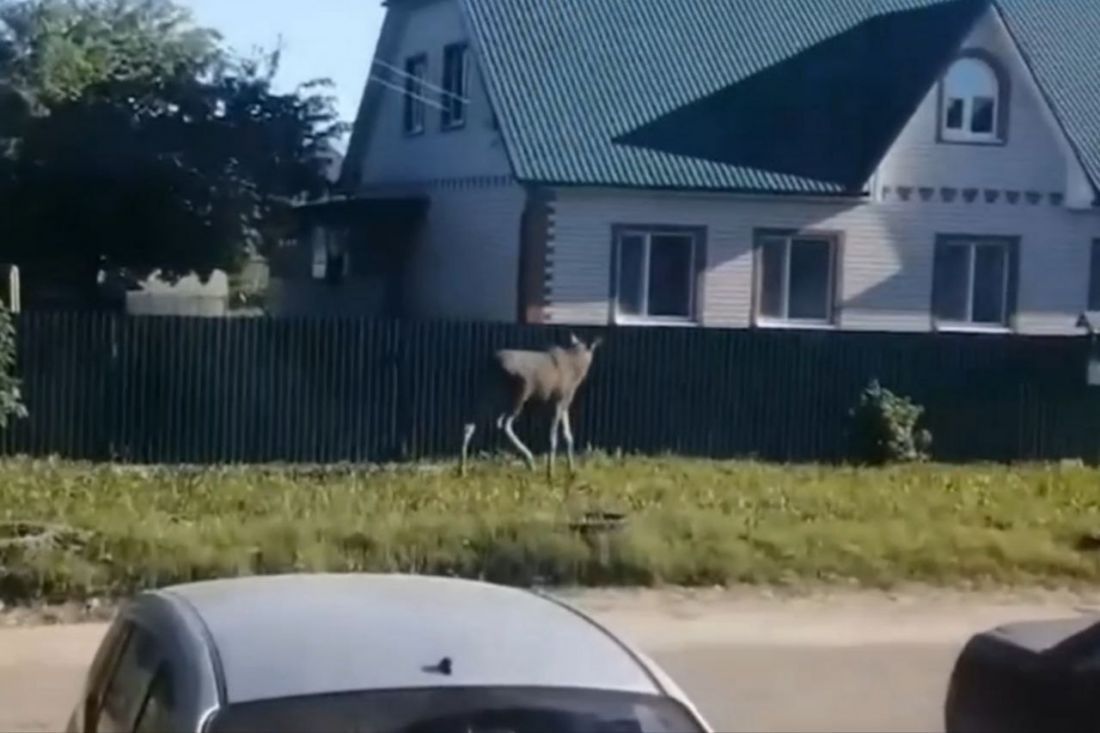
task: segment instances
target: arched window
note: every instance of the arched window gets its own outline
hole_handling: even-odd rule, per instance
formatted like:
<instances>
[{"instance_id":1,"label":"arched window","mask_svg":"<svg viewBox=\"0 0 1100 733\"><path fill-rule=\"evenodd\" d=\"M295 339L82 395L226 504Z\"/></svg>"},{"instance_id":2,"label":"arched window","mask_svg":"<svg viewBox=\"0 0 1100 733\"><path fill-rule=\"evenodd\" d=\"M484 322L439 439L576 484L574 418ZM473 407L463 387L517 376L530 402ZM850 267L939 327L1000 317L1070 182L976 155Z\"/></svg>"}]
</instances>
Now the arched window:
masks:
<instances>
[{"instance_id":1,"label":"arched window","mask_svg":"<svg viewBox=\"0 0 1100 733\"><path fill-rule=\"evenodd\" d=\"M991 64L978 57L964 57L954 62L944 77L941 134L943 139L951 141L995 142L1003 140L1002 119L1002 107L1004 94L998 74Z\"/></svg>"}]
</instances>

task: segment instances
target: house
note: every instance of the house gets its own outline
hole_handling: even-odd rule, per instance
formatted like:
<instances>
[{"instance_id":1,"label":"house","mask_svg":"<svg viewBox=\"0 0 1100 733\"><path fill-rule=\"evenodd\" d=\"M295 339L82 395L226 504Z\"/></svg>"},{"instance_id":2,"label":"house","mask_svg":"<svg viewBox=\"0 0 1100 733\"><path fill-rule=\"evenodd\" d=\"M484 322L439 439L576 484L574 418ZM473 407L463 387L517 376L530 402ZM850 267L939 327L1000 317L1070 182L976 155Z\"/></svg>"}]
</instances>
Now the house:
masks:
<instances>
[{"instance_id":1,"label":"house","mask_svg":"<svg viewBox=\"0 0 1100 733\"><path fill-rule=\"evenodd\" d=\"M351 230L360 241L341 257L386 262L405 316L531 323L682 325L906 331L969 330L1039 334L1076 333L1081 311L1100 309L1100 3L1090 0L391 0L342 173L342 189L361 211ZM395 227L374 223L388 208L383 202L422 202L417 214Z\"/></svg>"}]
</instances>

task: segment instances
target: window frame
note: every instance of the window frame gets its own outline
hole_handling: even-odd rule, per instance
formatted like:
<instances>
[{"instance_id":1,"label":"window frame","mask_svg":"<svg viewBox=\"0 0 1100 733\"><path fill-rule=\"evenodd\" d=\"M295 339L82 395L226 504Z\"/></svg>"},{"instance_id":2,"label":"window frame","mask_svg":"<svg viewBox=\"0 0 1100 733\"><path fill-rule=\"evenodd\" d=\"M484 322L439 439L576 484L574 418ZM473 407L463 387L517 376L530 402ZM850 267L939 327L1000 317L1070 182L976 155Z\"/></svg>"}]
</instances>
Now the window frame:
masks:
<instances>
[{"instance_id":1,"label":"window frame","mask_svg":"<svg viewBox=\"0 0 1100 733\"><path fill-rule=\"evenodd\" d=\"M934 245L932 272L932 288L930 304L930 315L934 330L938 331L1006 333L1015 329L1019 284L1019 249L1020 237L1008 235L972 234L955 234L937 234ZM968 270L967 291L967 320L942 319L936 314L937 291L939 273L935 264L941 249L947 247L966 247L969 251L967 263ZM973 318L975 287L976 252L979 246L1000 246L1004 251L1004 271L1002 277L1002 318L998 323L988 322L975 322Z\"/></svg>"},{"instance_id":2,"label":"window frame","mask_svg":"<svg viewBox=\"0 0 1100 733\"><path fill-rule=\"evenodd\" d=\"M807 328L832 329L837 327L841 309L838 302L841 290L844 241L844 232L837 230L756 228L753 235L752 325L761 328ZM789 314L790 308L790 252L795 239L828 241L830 248L830 267L827 277L827 316L823 319L811 319L768 316L763 313L762 308L764 297L764 247L767 240L785 239L784 284L785 292L784 311Z\"/></svg>"},{"instance_id":3,"label":"window frame","mask_svg":"<svg viewBox=\"0 0 1100 733\"><path fill-rule=\"evenodd\" d=\"M693 226L658 224L623 224L613 224L612 229L609 306L609 322L613 325L634 325L694 327L700 325L702 318L703 295L707 257L706 247L707 229L703 226ZM621 270L622 240L628 236L641 236L645 241L643 273L643 291L648 311L648 288L651 238L662 235L669 236L688 237L691 241L691 252L688 300L689 316L656 316L645 314L633 315L619 313L619 299Z\"/></svg>"},{"instance_id":4,"label":"window frame","mask_svg":"<svg viewBox=\"0 0 1100 733\"><path fill-rule=\"evenodd\" d=\"M1011 86L1010 79L999 60L992 54L982 49L972 48L963 51L952 59L946 67L937 84L937 96L936 139L938 143L952 145L1002 146L1008 144L1011 101ZM964 100L964 130L947 128L948 101L947 78L953 68L959 63L967 60L980 62L986 66L993 76L997 87L994 101L993 122L994 128L992 133L974 133L969 130L973 117L973 97Z\"/></svg>"},{"instance_id":5,"label":"window frame","mask_svg":"<svg viewBox=\"0 0 1100 733\"><path fill-rule=\"evenodd\" d=\"M82 703L82 729L90 733L96 733L107 689L115 674L118 665L134 631L134 623L127 618L119 617L108 629L92 663L88 676L88 683Z\"/></svg>"},{"instance_id":6,"label":"window frame","mask_svg":"<svg viewBox=\"0 0 1100 733\"><path fill-rule=\"evenodd\" d=\"M441 127L442 131L451 131L465 128L468 115L469 55L469 44L463 41L448 44L443 47L442 82L441 87L444 93L442 94ZM448 74L451 53L460 52L461 64L461 75L458 80L460 85L457 90L449 86L451 80ZM456 118L451 116L457 110L459 114ZM455 96L460 100L456 102Z\"/></svg>"},{"instance_id":7,"label":"window frame","mask_svg":"<svg viewBox=\"0 0 1100 733\"><path fill-rule=\"evenodd\" d=\"M408 137L415 137L425 134L427 127L427 106L423 99L417 98L426 96L424 85L428 82L429 68L428 54L424 53L419 53L406 57L403 68L404 92L402 96L402 130L404 135ZM418 64L422 70L419 76L413 75L413 70ZM419 89L414 89L414 79L419 80Z\"/></svg>"},{"instance_id":8,"label":"window frame","mask_svg":"<svg viewBox=\"0 0 1100 733\"><path fill-rule=\"evenodd\" d=\"M1090 243L1089 276L1088 289L1086 295L1086 311L1091 312L1100 311L1100 237L1092 239Z\"/></svg>"},{"instance_id":9,"label":"window frame","mask_svg":"<svg viewBox=\"0 0 1100 733\"><path fill-rule=\"evenodd\" d=\"M350 231L343 227L322 226L317 226L311 236L310 267L310 277L312 281L333 285L343 284L351 275Z\"/></svg>"}]
</instances>

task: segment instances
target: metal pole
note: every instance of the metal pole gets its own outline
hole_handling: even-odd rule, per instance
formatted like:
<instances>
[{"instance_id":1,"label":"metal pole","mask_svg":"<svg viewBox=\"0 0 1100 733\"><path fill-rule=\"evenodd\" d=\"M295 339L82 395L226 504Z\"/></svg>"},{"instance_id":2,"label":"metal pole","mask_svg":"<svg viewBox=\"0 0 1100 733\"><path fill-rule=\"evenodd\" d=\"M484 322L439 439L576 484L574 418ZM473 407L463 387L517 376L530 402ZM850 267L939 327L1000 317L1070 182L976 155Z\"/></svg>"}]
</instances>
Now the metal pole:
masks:
<instances>
[{"instance_id":1,"label":"metal pole","mask_svg":"<svg viewBox=\"0 0 1100 733\"><path fill-rule=\"evenodd\" d=\"M20 273L19 269L17 265L12 264L9 268L9 309L12 314L18 314L21 310Z\"/></svg>"}]
</instances>

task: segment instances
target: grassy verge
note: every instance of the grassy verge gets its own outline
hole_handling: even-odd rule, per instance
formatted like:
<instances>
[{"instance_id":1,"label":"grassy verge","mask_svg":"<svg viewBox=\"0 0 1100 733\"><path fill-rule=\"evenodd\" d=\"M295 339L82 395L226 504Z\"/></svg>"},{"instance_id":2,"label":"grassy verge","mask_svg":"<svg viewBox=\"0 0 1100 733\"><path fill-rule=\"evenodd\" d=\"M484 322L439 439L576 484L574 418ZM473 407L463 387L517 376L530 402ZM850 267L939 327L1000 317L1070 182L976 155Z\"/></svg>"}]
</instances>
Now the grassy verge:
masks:
<instances>
[{"instance_id":1,"label":"grassy verge","mask_svg":"<svg viewBox=\"0 0 1100 733\"><path fill-rule=\"evenodd\" d=\"M1082 584L1100 581L1100 553L1081 544L1081 537L1100 532L1100 471L1056 466L954 468L925 466L879 470L814 467L780 467L741 462L593 457L582 464L578 476L548 484L543 476L498 463L481 463L463 480L451 468L356 471L334 468L312 471L273 468L141 469L30 461L0 461L0 598L9 603L124 595L144 587L229 574L315 570L443 573L515 583L657 585L696 585L849 581L878 586L914 581L947 584ZM570 523L590 510L626 512L626 526L611 537L609 553L602 554ZM43 542L30 540L33 528L21 521L65 526Z\"/></svg>"}]
</instances>

